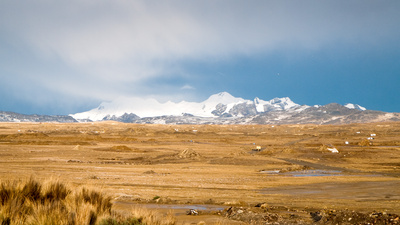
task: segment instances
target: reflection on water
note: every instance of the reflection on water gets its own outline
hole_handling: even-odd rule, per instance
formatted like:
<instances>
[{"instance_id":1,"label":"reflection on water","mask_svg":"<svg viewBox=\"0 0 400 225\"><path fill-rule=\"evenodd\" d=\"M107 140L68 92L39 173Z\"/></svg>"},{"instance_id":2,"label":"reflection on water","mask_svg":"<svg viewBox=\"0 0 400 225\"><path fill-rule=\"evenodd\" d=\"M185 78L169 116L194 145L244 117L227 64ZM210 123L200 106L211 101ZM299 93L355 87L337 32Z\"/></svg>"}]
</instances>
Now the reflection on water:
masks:
<instances>
[{"instance_id":1,"label":"reflection on water","mask_svg":"<svg viewBox=\"0 0 400 225\"><path fill-rule=\"evenodd\" d=\"M300 171L292 171L285 174L290 175L296 177L304 177L321 176L342 176L341 171L335 170L304 170Z\"/></svg>"},{"instance_id":2,"label":"reflection on water","mask_svg":"<svg viewBox=\"0 0 400 225\"><path fill-rule=\"evenodd\" d=\"M193 209L198 211L207 212L220 211L225 210L226 206L215 205L201 204L169 204L141 203L129 202L121 201L117 201L113 203L120 206L129 207L140 207L155 210L166 213L172 210L176 216L182 215L186 215L189 210Z\"/></svg>"},{"instance_id":3,"label":"reflection on water","mask_svg":"<svg viewBox=\"0 0 400 225\"><path fill-rule=\"evenodd\" d=\"M195 204L191 205L175 204L141 204L140 206L148 208L157 209L184 209L186 210L193 209L205 211L215 211L224 210L225 207L214 205L209 205Z\"/></svg>"},{"instance_id":4,"label":"reflection on water","mask_svg":"<svg viewBox=\"0 0 400 225\"><path fill-rule=\"evenodd\" d=\"M286 172L282 172L279 170L264 170L259 172L267 174L272 175L292 176L294 177L305 177L324 176L342 176L341 171L337 170L320 170L317 169L313 170L303 170Z\"/></svg>"}]
</instances>

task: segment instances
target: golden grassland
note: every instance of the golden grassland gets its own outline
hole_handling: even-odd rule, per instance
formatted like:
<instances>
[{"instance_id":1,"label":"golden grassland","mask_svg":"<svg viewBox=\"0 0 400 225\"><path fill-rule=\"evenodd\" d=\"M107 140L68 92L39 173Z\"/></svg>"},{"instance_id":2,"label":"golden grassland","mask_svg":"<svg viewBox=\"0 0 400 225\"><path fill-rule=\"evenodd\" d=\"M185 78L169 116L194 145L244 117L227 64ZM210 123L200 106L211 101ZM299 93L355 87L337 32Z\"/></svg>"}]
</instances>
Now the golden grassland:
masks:
<instances>
[{"instance_id":1,"label":"golden grassland","mask_svg":"<svg viewBox=\"0 0 400 225\"><path fill-rule=\"evenodd\" d=\"M376 210L400 214L400 122L364 124L336 125L154 125L127 124L112 122L61 124L55 123L0 123L0 181L5 182L19 180L26 182L32 178L40 183L52 180L68 185L70 191L93 188L112 197L113 207L121 211L131 211L130 205L138 204L145 207L148 203L167 204L203 204L229 206L250 206L265 202L271 207L284 207L293 211L328 208L341 209L349 209L365 212ZM340 153L331 153L327 148L336 148ZM218 215L209 215L205 220L209 219ZM184 218L188 216L178 216L177 220ZM262 151L256 151L258 145Z\"/></svg>"}]
</instances>

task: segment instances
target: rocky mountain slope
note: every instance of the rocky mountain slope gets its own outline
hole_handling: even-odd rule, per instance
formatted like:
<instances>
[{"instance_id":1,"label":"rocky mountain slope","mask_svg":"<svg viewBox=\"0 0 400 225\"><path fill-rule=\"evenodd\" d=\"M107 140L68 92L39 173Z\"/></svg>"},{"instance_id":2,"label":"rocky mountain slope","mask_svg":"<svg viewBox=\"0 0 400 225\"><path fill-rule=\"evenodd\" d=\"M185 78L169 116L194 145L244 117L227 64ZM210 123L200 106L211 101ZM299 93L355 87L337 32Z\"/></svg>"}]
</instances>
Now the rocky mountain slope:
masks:
<instances>
[{"instance_id":1,"label":"rocky mountain slope","mask_svg":"<svg viewBox=\"0 0 400 225\"><path fill-rule=\"evenodd\" d=\"M70 116L60 115L53 116L49 115L35 115L37 114L32 115L18 114L20 113L8 112L0 111L0 122L57 122L64 123L79 122Z\"/></svg>"}]
</instances>

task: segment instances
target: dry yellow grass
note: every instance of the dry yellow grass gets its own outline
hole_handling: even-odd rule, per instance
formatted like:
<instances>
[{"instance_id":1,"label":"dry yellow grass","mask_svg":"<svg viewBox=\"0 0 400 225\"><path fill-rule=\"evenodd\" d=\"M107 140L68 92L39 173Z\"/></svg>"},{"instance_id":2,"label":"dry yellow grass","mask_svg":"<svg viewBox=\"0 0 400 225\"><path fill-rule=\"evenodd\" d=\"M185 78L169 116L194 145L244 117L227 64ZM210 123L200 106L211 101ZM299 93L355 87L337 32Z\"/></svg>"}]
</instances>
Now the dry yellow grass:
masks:
<instances>
[{"instance_id":1,"label":"dry yellow grass","mask_svg":"<svg viewBox=\"0 0 400 225\"><path fill-rule=\"evenodd\" d=\"M112 210L112 205L110 197L101 192L84 188L72 191L69 187L59 182L55 182L44 185L30 178L28 181L24 182L19 181L5 182L0 183L0 224L5 225L17 225L21 224L36 225L140 225L144 224L165 225L175 225L175 217L171 214L163 215L143 208L137 207L127 216Z\"/></svg>"}]
</instances>

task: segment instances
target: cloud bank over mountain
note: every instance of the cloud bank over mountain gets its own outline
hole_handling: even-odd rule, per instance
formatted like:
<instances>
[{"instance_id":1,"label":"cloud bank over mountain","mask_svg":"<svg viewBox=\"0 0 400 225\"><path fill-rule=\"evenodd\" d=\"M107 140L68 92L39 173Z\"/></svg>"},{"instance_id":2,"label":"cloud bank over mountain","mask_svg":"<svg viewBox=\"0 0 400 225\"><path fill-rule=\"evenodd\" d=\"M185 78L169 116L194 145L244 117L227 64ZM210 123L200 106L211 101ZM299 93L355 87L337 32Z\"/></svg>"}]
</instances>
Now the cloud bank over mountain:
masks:
<instances>
[{"instance_id":1,"label":"cloud bank over mountain","mask_svg":"<svg viewBox=\"0 0 400 225\"><path fill-rule=\"evenodd\" d=\"M239 89L233 83L240 83L244 77L257 81L275 82L276 74L286 75L275 66L283 63L282 67L300 71L295 76L321 83L317 77L329 76L315 69L311 75L301 69L302 62L296 57L308 56L306 64L321 63L316 60L322 53L325 64L337 60L330 49L347 49L350 45L353 51L360 49L380 49L384 46L390 46L397 50L392 54L398 55L400 31L398 22L400 5L398 1L246 1L211 0L201 1L172 1L162 2L151 0L128 1L120 0L112 1L74 0L66 2L40 0L24 2L5 0L0 3L0 72L2 77L1 96L11 96L15 102L36 103L36 108L54 106L56 111L64 107L77 112L85 105L113 99L119 96L151 96L163 99L181 100L185 98L198 99L222 89ZM252 60L241 68L235 67L241 59ZM16 107L12 101L3 103L3 106ZM361 72L353 74L358 78L366 75ZM225 74L223 78L215 78L217 74ZM241 74L230 72L243 69ZM221 80L231 81L221 85ZM345 52L350 57L355 54ZM350 60L360 60L358 56ZM269 93L276 96L282 93ZM60 105L55 104L64 98Z\"/></svg>"}]
</instances>

